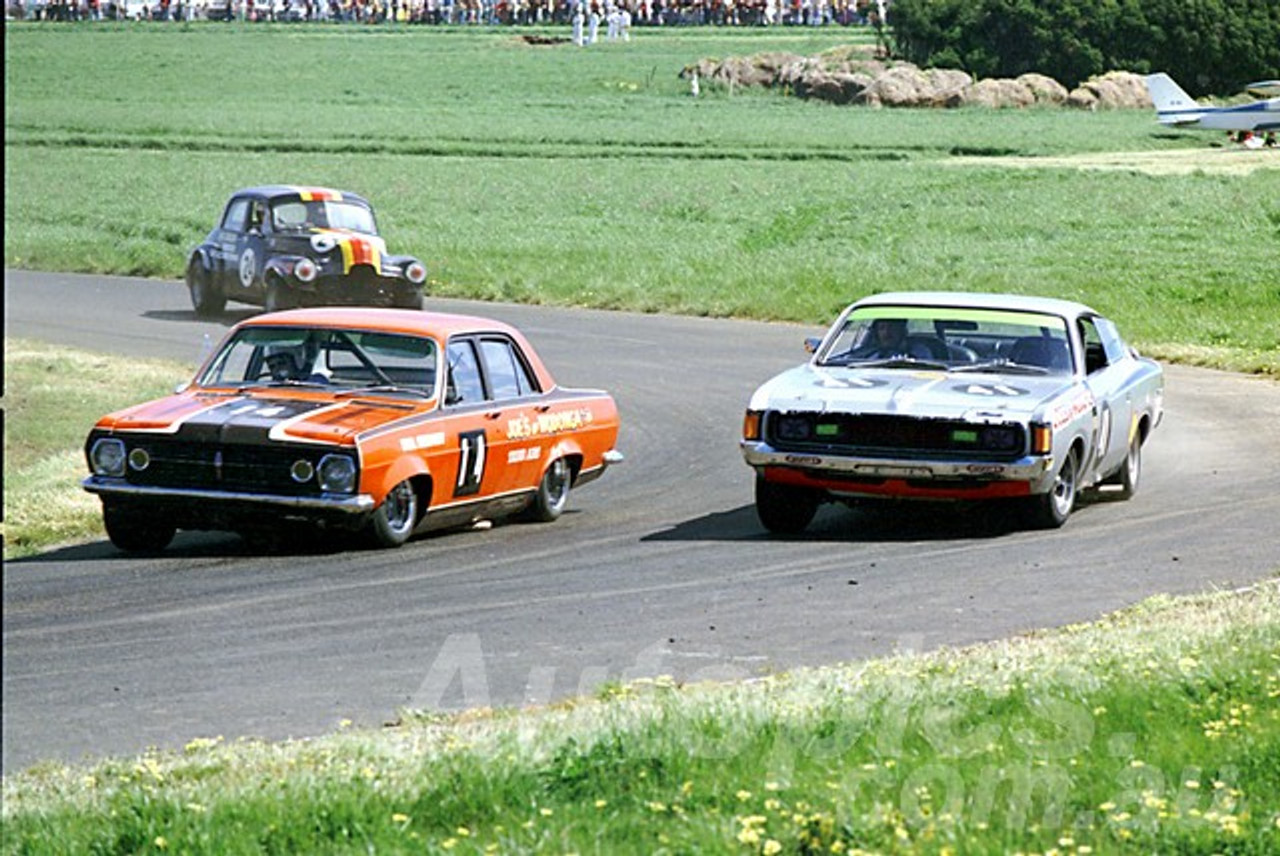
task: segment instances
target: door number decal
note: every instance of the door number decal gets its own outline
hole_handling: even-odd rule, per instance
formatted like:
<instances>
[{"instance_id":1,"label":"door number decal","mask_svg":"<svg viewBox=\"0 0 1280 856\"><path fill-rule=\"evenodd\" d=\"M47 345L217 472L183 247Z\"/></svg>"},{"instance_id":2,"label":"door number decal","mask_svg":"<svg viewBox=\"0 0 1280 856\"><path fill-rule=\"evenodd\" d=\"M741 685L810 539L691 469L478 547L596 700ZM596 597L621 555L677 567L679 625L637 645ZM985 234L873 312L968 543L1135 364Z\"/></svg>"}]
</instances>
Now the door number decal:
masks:
<instances>
[{"instance_id":1,"label":"door number decal","mask_svg":"<svg viewBox=\"0 0 1280 856\"><path fill-rule=\"evenodd\" d=\"M459 433L459 457L458 472L454 493L455 497L474 495L479 492L487 456L486 438L484 430L478 430Z\"/></svg>"}]
</instances>

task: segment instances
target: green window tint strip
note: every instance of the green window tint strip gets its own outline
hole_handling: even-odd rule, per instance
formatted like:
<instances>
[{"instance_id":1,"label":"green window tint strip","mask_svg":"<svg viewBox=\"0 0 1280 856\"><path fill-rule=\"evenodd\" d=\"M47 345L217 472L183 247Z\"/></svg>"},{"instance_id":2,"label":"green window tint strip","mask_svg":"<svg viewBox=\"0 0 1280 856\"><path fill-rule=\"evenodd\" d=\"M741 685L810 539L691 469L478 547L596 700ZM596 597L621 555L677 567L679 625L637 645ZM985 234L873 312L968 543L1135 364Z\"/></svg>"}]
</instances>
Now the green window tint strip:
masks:
<instances>
[{"instance_id":1,"label":"green window tint strip","mask_svg":"<svg viewBox=\"0 0 1280 856\"><path fill-rule=\"evenodd\" d=\"M1065 331L1066 323L1063 317L1042 313L1002 310L994 310L941 307L891 306L870 306L857 309L848 316L850 321L868 321L878 319L893 319L939 321L961 321L979 323L1042 327Z\"/></svg>"}]
</instances>

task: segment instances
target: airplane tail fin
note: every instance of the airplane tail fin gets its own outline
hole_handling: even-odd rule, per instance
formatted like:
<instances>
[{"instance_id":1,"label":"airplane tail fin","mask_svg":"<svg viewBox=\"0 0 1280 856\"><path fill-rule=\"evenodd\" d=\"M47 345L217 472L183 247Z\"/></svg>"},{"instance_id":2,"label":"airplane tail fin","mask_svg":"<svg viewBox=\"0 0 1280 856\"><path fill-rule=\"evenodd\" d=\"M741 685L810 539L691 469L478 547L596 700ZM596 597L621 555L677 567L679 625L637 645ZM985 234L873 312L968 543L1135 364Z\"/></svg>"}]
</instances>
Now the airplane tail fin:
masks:
<instances>
[{"instance_id":1,"label":"airplane tail fin","mask_svg":"<svg viewBox=\"0 0 1280 856\"><path fill-rule=\"evenodd\" d=\"M1166 73L1156 73L1146 77L1146 85L1157 112L1157 120L1163 124L1170 125L1193 123L1200 119L1203 113L1196 101L1190 96Z\"/></svg>"}]
</instances>

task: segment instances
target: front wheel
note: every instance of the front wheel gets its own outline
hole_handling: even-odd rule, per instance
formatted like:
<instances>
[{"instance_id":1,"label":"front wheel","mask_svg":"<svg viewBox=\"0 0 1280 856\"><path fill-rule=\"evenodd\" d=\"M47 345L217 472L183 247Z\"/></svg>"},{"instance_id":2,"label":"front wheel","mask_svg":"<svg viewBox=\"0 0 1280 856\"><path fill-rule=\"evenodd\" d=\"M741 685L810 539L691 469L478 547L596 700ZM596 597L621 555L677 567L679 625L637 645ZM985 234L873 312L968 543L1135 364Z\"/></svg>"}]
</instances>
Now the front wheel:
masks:
<instances>
[{"instance_id":1,"label":"front wheel","mask_svg":"<svg viewBox=\"0 0 1280 856\"><path fill-rule=\"evenodd\" d=\"M759 520L769 531L779 534L798 534L807 527L815 515L821 500L820 494L813 490L769 482L762 476L758 475L755 484L755 504Z\"/></svg>"},{"instance_id":2,"label":"front wheel","mask_svg":"<svg viewBox=\"0 0 1280 856\"><path fill-rule=\"evenodd\" d=\"M146 514L135 510L123 509L113 504L104 503L103 508L104 527L111 542L122 551L134 553L158 553L168 546L176 532L176 527L153 514Z\"/></svg>"},{"instance_id":3,"label":"front wheel","mask_svg":"<svg viewBox=\"0 0 1280 856\"><path fill-rule=\"evenodd\" d=\"M294 297L278 279L274 279L267 283L264 300L264 310L269 313L293 308L296 304Z\"/></svg>"},{"instance_id":4,"label":"front wheel","mask_svg":"<svg viewBox=\"0 0 1280 856\"><path fill-rule=\"evenodd\" d=\"M418 497L410 482L406 480L399 483L388 493L383 502L373 513L368 525L368 534L375 547L394 548L403 545L410 537L417 519Z\"/></svg>"},{"instance_id":5,"label":"front wheel","mask_svg":"<svg viewBox=\"0 0 1280 856\"><path fill-rule=\"evenodd\" d=\"M1078 488L1079 466L1077 453L1073 448L1067 455L1055 476L1052 487L1048 492L1031 497L1028 502L1030 523L1037 528L1059 528L1064 524L1074 508Z\"/></svg>"},{"instance_id":6,"label":"front wheel","mask_svg":"<svg viewBox=\"0 0 1280 856\"><path fill-rule=\"evenodd\" d=\"M553 462L544 474L529 512L530 519L541 522L552 522L560 516L566 507L572 480L572 471L565 459L561 458Z\"/></svg>"},{"instance_id":7,"label":"front wheel","mask_svg":"<svg viewBox=\"0 0 1280 856\"><path fill-rule=\"evenodd\" d=\"M394 303L395 308L415 310L423 310L425 307L425 296L420 292L414 292L397 299Z\"/></svg>"},{"instance_id":8,"label":"front wheel","mask_svg":"<svg viewBox=\"0 0 1280 856\"><path fill-rule=\"evenodd\" d=\"M186 280L194 310L198 316L205 317L216 316L224 311L227 299L218 286L214 285L211 274L197 256L192 258L187 269Z\"/></svg>"}]
</instances>

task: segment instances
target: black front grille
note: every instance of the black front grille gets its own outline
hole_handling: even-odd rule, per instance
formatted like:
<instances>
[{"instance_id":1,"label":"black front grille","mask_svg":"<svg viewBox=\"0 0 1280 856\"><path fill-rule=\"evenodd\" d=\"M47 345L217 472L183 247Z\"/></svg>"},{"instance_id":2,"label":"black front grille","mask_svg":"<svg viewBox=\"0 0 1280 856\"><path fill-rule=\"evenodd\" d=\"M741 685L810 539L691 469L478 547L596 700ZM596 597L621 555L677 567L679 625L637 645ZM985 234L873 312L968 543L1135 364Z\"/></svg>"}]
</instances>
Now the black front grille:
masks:
<instances>
[{"instance_id":1,"label":"black front grille","mask_svg":"<svg viewBox=\"0 0 1280 856\"><path fill-rule=\"evenodd\" d=\"M1022 425L1015 423L982 424L956 420L887 415L771 412L766 419L766 438L771 445L782 451L813 452L854 454L871 457L885 457L925 455L941 459L958 458L1003 461L1019 458L1026 449L1026 432Z\"/></svg>"},{"instance_id":2,"label":"black front grille","mask_svg":"<svg viewBox=\"0 0 1280 856\"><path fill-rule=\"evenodd\" d=\"M300 459L306 459L317 468L321 454L314 449L291 447L272 448L248 445L196 443L173 440L149 440L142 442L128 442L129 449L144 448L150 457L149 466L140 470L129 466L127 478L131 484L162 487L213 489L240 492L311 496L320 493L314 477L300 484L291 477L291 466Z\"/></svg>"}]
</instances>

